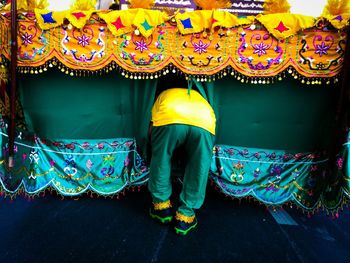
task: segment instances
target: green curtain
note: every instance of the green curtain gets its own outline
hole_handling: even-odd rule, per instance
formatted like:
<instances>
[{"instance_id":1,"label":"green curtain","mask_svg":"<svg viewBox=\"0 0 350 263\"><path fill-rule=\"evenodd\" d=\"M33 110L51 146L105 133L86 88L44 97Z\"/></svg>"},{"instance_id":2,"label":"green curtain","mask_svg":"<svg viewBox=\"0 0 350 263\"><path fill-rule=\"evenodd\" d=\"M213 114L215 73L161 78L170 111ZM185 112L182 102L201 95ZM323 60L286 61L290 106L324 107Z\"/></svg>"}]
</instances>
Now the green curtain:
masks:
<instances>
[{"instance_id":1,"label":"green curtain","mask_svg":"<svg viewBox=\"0 0 350 263\"><path fill-rule=\"evenodd\" d=\"M114 138L135 137L142 155L146 154L147 133L151 116L150 110L153 105L157 80L133 80L127 79L116 73L101 76L92 75L88 77L71 77L54 70L41 75L20 75L19 80L19 91L29 131L33 132L40 137L54 139L58 138L65 139L95 139Z\"/></svg>"},{"instance_id":2,"label":"green curtain","mask_svg":"<svg viewBox=\"0 0 350 263\"><path fill-rule=\"evenodd\" d=\"M87 139L95 139L125 137L135 137L140 147L145 145L150 117L150 113L154 98L157 82L153 80L134 80L126 79L118 74L73 78L58 72L52 71L42 75L24 75L19 78L19 90L29 130L44 138ZM226 78L215 82L203 83L208 99L212 104L217 116L217 133L216 140L217 144L295 151L310 151L328 148L335 106L335 88L326 86L302 86L299 81L288 79L270 85L257 85L243 84L233 78Z\"/></svg>"},{"instance_id":3,"label":"green curtain","mask_svg":"<svg viewBox=\"0 0 350 263\"><path fill-rule=\"evenodd\" d=\"M305 85L293 79L288 79L272 84L266 85L244 84L232 78L227 78L202 84L209 102L212 104L217 118L217 128L216 143L230 145L246 147L285 150L294 152L315 151L328 149L330 141L330 133L335 113L336 94L337 88L329 86Z\"/></svg>"}]
</instances>

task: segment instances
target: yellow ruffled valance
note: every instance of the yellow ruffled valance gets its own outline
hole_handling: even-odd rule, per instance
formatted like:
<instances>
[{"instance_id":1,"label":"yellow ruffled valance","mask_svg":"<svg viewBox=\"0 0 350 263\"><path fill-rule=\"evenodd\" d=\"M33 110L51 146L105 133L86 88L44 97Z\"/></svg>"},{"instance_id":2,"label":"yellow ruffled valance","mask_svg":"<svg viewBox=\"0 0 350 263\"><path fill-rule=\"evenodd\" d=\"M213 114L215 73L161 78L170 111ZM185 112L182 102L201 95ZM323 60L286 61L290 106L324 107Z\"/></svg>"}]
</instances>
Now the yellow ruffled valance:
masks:
<instances>
[{"instance_id":1,"label":"yellow ruffled valance","mask_svg":"<svg viewBox=\"0 0 350 263\"><path fill-rule=\"evenodd\" d=\"M314 27L316 22L315 18L308 16L292 14L286 13L280 14L270 14L261 16L257 16L257 20L268 30L268 32L278 39L285 39L296 34L300 31L306 29Z\"/></svg>"},{"instance_id":2,"label":"yellow ruffled valance","mask_svg":"<svg viewBox=\"0 0 350 263\"><path fill-rule=\"evenodd\" d=\"M62 26L66 18L74 27L81 29L89 22L89 19L93 13L97 13L99 17L107 23L109 29L113 35L118 36L136 30L146 37L150 36L158 26L170 20L175 21L176 26L181 34L188 34L199 33L208 30L213 30L218 27L221 28L230 28L253 24L261 23L267 30L272 35L278 39L285 39L296 34L302 30L315 27L322 20L328 21L331 25L337 29L343 29L349 24L350 14L344 14L335 16L329 15L325 15L325 17L316 18L308 16L287 13L273 14L243 17L238 17L228 12L216 10L198 10L193 12L177 13L174 17L170 17L164 12L158 10L134 9L115 11L78 10L56 11L51 11L43 9L35 9L34 12L39 27L46 30L57 27Z\"/></svg>"}]
</instances>

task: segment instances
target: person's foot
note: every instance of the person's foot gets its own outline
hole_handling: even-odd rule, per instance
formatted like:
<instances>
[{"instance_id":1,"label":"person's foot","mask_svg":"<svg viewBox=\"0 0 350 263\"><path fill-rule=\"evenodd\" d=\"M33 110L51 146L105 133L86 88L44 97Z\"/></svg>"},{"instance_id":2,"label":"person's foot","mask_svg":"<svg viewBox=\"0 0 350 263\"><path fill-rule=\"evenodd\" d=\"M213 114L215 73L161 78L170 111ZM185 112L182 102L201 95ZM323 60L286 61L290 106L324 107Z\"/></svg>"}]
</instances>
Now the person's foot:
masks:
<instances>
[{"instance_id":1,"label":"person's foot","mask_svg":"<svg viewBox=\"0 0 350 263\"><path fill-rule=\"evenodd\" d=\"M172 213L171 204L169 200L168 201L157 203L153 203L153 206L150 208L149 213L151 218L163 224L169 223L171 222L173 217Z\"/></svg>"},{"instance_id":2,"label":"person's foot","mask_svg":"<svg viewBox=\"0 0 350 263\"><path fill-rule=\"evenodd\" d=\"M196 215L190 216L186 216L178 212L176 212L175 220L175 230L176 234L185 235L192 230L197 226L197 220L195 216Z\"/></svg>"}]
</instances>

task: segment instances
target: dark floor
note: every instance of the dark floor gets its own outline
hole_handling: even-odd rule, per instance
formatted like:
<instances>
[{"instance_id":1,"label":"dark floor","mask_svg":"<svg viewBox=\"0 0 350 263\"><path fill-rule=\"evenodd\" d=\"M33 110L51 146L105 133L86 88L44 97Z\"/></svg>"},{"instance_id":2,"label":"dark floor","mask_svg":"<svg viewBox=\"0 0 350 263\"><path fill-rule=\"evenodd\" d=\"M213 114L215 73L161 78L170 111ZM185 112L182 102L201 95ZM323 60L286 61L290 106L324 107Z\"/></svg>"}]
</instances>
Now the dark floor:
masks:
<instances>
[{"instance_id":1,"label":"dark floor","mask_svg":"<svg viewBox=\"0 0 350 263\"><path fill-rule=\"evenodd\" d=\"M28 201L20 197L11 202L7 199L0 198L0 263L15 262L13 263L29 262L33 263L50 262L192 262L350 262L350 210L345 210L336 221L322 213L308 218L299 211L292 209L286 211L297 225L278 224L270 211L263 206L257 204L228 199L209 187L206 202L198 214L199 227L187 236L176 236L171 227L158 225L147 216L149 197L145 188L140 192L129 192L119 200L113 199L80 197L78 200L68 199L61 200L59 196L47 196Z\"/></svg>"}]
</instances>

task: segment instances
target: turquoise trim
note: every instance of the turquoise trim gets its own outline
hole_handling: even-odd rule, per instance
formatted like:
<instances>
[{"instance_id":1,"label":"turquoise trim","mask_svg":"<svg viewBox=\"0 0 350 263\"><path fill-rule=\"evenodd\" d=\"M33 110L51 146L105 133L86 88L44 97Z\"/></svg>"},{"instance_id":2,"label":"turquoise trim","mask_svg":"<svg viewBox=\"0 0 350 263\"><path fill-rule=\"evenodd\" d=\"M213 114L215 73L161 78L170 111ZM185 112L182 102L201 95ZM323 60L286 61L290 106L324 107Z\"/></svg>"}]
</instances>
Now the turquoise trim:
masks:
<instances>
[{"instance_id":1,"label":"turquoise trim","mask_svg":"<svg viewBox=\"0 0 350 263\"><path fill-rule=\"evenodd\" d=\"M123 138L99 140L62 140L52 141L40 138L34 135L23 131L16 134L14 159L15 163L15 167L11 169L7 168L8 150L8 139L5 122L0 133L0 144L2 148L0 155L0 186L2 190L10 194L15 194L22 189L27 193L33 195L38 193L49 187L53 188L59 193L66 196L75 196L90 191L94 192L100 195L112 195L117 193L128 187L138 186L144 184L148 179L149 170L144 161L136 150L136 143L134 138Z\"/></svg>"}]
</instances>

